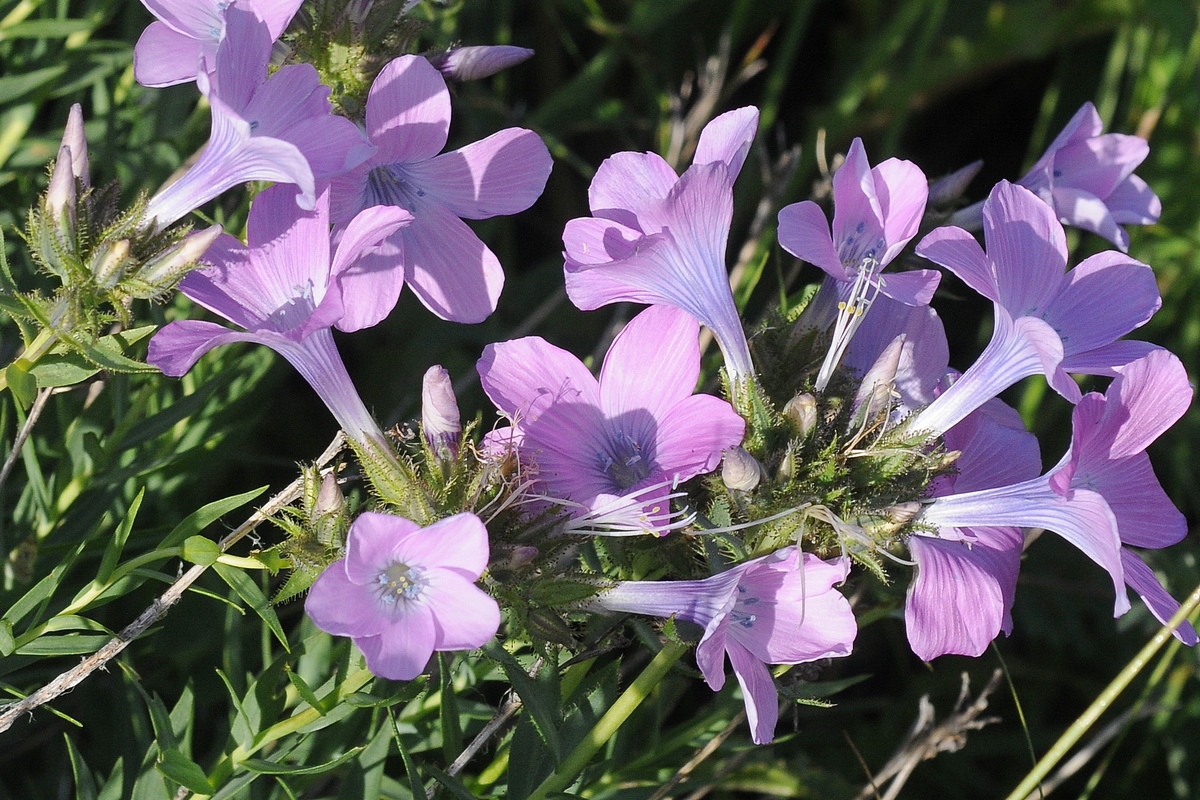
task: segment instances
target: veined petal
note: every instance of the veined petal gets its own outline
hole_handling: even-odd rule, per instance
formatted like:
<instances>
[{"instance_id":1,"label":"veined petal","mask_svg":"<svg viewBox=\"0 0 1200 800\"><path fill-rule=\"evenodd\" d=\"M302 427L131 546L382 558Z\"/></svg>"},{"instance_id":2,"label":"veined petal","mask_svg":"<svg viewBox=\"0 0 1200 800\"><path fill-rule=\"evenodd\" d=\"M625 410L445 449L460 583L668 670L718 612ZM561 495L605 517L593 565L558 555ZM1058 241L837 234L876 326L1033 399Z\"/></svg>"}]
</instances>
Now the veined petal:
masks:
<instances>
[{"instance_id":1,"label":"veined petal","mask_svg":"<svg viewBox=\"0 0 1200 800\"><path fill-rule=\"evenodd\" d=\"M924 237L916 248L916 254L950 270L974 290L995 303L1000 301L998 282L994 266L973 235L958 227L946 226L937 228Z\"/></svg>"},{"instance_id":2,"label":"veined petal","mask_svg":"<svg viewBox=\"0 0 1200 800\"><path fill-rule=\"evenodd\" d=\"M1125 365L1163 348L1148 342L1133 340L1118 340L1107 345L1080 353L1074 353L1069 358L1065 358L1060 366L1065 371L1072 374L1099 375L1114 377Z\"/></svg>"},{"instance_id":3,"label":"veined petal","mask_svg":"<svg viewBox=\"0 0 1200 800\"><path fill-rule=\"evenodd\" d=\"M1069 272L1061 290L1046 309L1044 319L1058 331L1062 339L1064 358L1110 344L1115 340L1147 322L1162 305L1153 271L1146 265L1113 251L1105 251L1088 258Z\"/></svg>"},{"instance_id":4,"label":"veined petal","mask_svg":"<svg viewBox=\"0 0 1200 800\"><path fill-rule=\"evenodd\" d=\"M212 77L211 93L219 96L224 103L240 114L246 111L257 91L267 80L267 72L273 42L266 24L249 7L234 3L224 10L225 34L216 50L215 63L209 67ZM279 108L280 112L286 113L287 109Z\"/></svg>"},{"instance_id":5,"label":"veined petal","mask_svg":"<svg viewBox=\"0 0 1200 800\"><path fill-rule=\"evenodd\" d=\"M366 127L370 141L381 149L371 164L413 162L432 158L442 150L447 140L451 111L450 97L443 76L426 60L416 55L403 55L389 62L376 78L369 93L366 110Z\"/></svg>"},{"instance_id":6,"label":"veined petal","mask_svg":"<svg viewBox=\"0 0 1200 800\"><path fill-rule=\"evenodd\" d=\"M745 432L745 422L725 400L708 395L693 395L677 403L660 419L656 439L656 461L666 474L678 475L682 480L715 470L720 463L722 451L741 443Z\"/></svg>"},{"instance_id":7,"label":"veined petal","mask_svg":"<svg viewBox=\"0 0 1200 800\"><path fill-rule=\"evenodd\" d=\"M1121 539L1124 544L1148 548L1163 548L1181 541L1188 532L1187 520L1175 506L1162 488L1145 453L1140 453L1122 459L1081 464L1076 473L1076 481L1102 493L1117 520Z\"/></svg>"},{"instance_id":8,"label":"veined petal","mask_svg":"<svg viewBox=\"0 0 1200 800\"><path fill-rule=\"evenodd\" d=\"M1161 214L1161 201L1144 180L1135 175L1131 175L1121 182L1105 200L1114 220L1120 224L1152 224L1158 220Z\"/></svg>"},{"instance_id":9,"label":"veined petal","mask_svg":"<svg viewBox=\"0 0 1200 800\"><path fill-rule=\"evenodd\" d=\"M1053 297L1062 281L1067 262L1065 234L1053 211L1033 193L1021 186L1002 181L992 190L983 208L984 232L988 259L994 264L999 301L1016 318L1042 308L1048 299Z\"/></svg>"},{"instance_id":10,"label":"veined petal","mask_svg":"<svg viewBox=\"0 0 1200 800\"><path fill-rule=\"evenodd\" d=\"M753 741L757 744L766 744L772 742L778 719L778 694L771 674L764 663L735 641L729 641L726 646L728 654L741 689Z\"/></svg>"},{"instance_id":11,"label":"veined petal","mask_svg":"<svg viewBox=\"0 0 1200 800\"><path fill-rule=\"evenodd\" d=\"M1115 459L1142 452L1182 416L1191 404L1192 390L1186 371L1179 359L1167 350L1158 350L1121 368L1117 377L1107 392L1110 407L1120 408L1120 431L1115 435L1109 457Z\"/></svg>"},{"instance_id":12,"label":"veined petal","mask_svg":"<svg viewBox=\"0 0 1200 800\"><path fill-rule=\"evenodd\" d=\"M914 270L905 272L890 272L879 276L880 292L906 305L923 306L930 303L940 281L941 273L936 270Z\"/></svg>"},{"instance_id":13,"label":"veined petal","mask_svg":"<svg viewBox=\"0 0 1200 800\"><path fill-rule=\"evenodd\" d=\"M1055 171L1063 177L1056 180L1056 187L1066 185L1106 199L1121 182L1127 178L1149 153L1149 144L1139 136L1111 133L1092 137L1067 145L1055 153Z\"/></svg>"},{"instance_id":14,"label":"veined petal","mask_svg":"<svg viewBox=\"0 0 1200 800\"><path fill-rule=\"evenodd\" d=\"M829 223L820 207L813 201L803 201L786 206L778 212L778 240L781 247L798 258L819 267L832 277L840 281L846 281L851 279L834 245L830 232Z\"/></svg>"},{"instance_id":15,"label":"veined petal","mask_svg":"<svg viewBox=\"0 0 1200 800\"><path fill-rule=\"evenodd\" d=\"M217 2L199 2L195 0L143 0L143 4L149 12L178 32L192 35L192 38L209 38L214 42L219 40L224 29L222 16Z\"/></svg>"},{"instance_id":16,"label":"veined petal","mask_svg":"<svg viewBox=\"0 0 1200 800\"><path fill-rule=\"evenodd\" d=\"M599 167L589 187L589 207L594 215L619 222L626 226L646 233L638 221L638 215L649 200L664 200L679 177L662 157L654 153L619 152L604 160Z\"/></svg>"},{"instance_id":17,"label":"veined petal","mask_svg":"<svg viewBox=\"0 0 1200 800\"><path fill-rule=\"evenodd\" d=\"M178 320L170 323L155 333L149 344L147 362L171 377L183 376L207 351L224 344L240 341L260 341L254 335L238 331L234 331L212 322L195 320Z\"/></svg>"},{"instance_id":18,"label":"veined petal","mask_svg":"<svg viewBox=\"0 0 1200 800\"><path fill-rule=\"evenodd\" d=\"M832 225L832 237L835 247L844 261L848 253L875 247L873 243L884 238L883 212L877 194L875 182L861 139L855 138L847 152L845 162L835 173L832 180L835 209ZM879 247L876 258L882 257L884 249ZM872 244L859 246L862 239Z\"/></svg>"},{"instance_id":19,"label":"veined petal","mask_svg":"<svg viewBox=\"0 0 1200 800\"><path fill-rule=\"evenodd\" d=\"M420 603L414 603L409 611L395 619L377 636L354 638L354 642L364 654L368 669L375 675L392 680L410 680L421 674L433 653L438 634L431 609Z\"/></svg>"},{"instance_id":20,"label":"veined petal","mask_svg":"<svg viewBox=\"0 0 1200 800\"><path fill-rule=\"evenodd\" d=\"M363 210L348 225L341 237L330 269L331 277L341 298L341 316L332 321L340 330L351 332L372 326L383 320L394 308L404 281L403 239L395 233L411 222L413 216L403 209L392 206L377 206Z\"/></svg>"},{"instance_id":21,"label":"veined petal","mask_svg":"<svg viewBox=\"0 0 1200 800\"><path fill-rule=\"evenodd\" d=\"M254 8L267 25L272 37L272 41L277 40L282 34L301 5L304 0L253 0Z\"/></svg>"},{"instance_id":22,"label":"veined petal","mask_svg":"<svg viewBox=\"0 0 1200 800\"><path fill-rule=\"evenodd\" d=\"M752 105L724 113L711 120L701 132L693 160L694 164L702 164L720 162L727 166L731 183L736 179L746 159L756 134L760 111Z\"/></svg>"},{"instance_id":23,"label":"veined petal","mask_svg":"<svg viewBox=\"0 0 1200 800\"><path fill-rule=\"evenodd\" d=\"M136 81L144 87L165 87L195 80L204 50L201 42L175 30L163 22L155 21L148 26L139 37L134 50L134 72ZM210 51L215 52L216 47L214 42L207 47Z\"/></svg>"},{"instance_id":24,"label":"veined petal","mask_svg":"<svg viewBox=\"0 0 1200 800\"><path fill-rule=\"evenodd\" d=\"M412 222L400 232L404 245L405 270L407 282L424 305L438 317L464 323L480 323L493 312L504 283L504 273L495 255L462 220L445 207L431 201L417 209Z\"/></svg>"},{"instance_id":25,"label":"veined petal","mask_svg":"<svg viewBox=\"0 0 1200 800\"><path fill-rule=\"evenodd\" d=\"M947 371L949 358L948 342L942 322L935 311L927 305L918 306L906 305L886 297L876 299L848 347L843 360L844 365L863 375L868 371L889 344L902 333L905 338L893 385L904 409L910 411L933 402L935 388Z\"/></svg>"},{"instance_id":26,"label":"veined petal","mask_svg":"<svg viewBox=\"0 0 1200 800\"><path fill-rule=\"evenodd\" d=\"M612 301L603 300L593 305L582 305L571 293L571 276L594 266L602 266L634 257L642 250L665 240L663 236L646 236L639 230L605 218L590 217L571 219L565 226L563 235L565 267L568 280L568 293L575 304L583 310L591 310ZM580 280L589 281L589 277Z\"/></svg>"},{"instance_id":27,"label":"veined petal","mask_svg":"<svg viewBox=\"0 0 1200 800\"><path fill-rule=\"evenodd\" d=\"M1128 250L1128 233L1117 224L1104 200L1086 191L1061 185L1053 190L1052 200L1054 209L1062 222L1097 234L1116 245L1123 252Z\"/></svg>"},{"instance_id":28,"label":"veined petal","mask_svg":"<svg viewBox=\"0 0 1200 800\"><path fill-rule=\"evenodd\" d=\"M888 264L917 232L924 212L928 196L928 183L925 175L913 162L891 158L874 167L872 171L883 223L884 235L888 248L880 259L881 264Z\"/></svg>"},{"instance_id":29,"label":"veined petal","mask_svg":"<svg viewBox=\"0 0 1200 800\"><path fill-rule=\"evenodd\" d=\"M1152 571L1137 554L1123 547L1121 554L1127 583L1136 592L1159 622L1165 626L1179 609L1180 604L1166 592ZM1172 632L1184 645L1195 646L1200 640L1194 627L1186 619Z\"/></svg>"},{"instance_id":30,"label":"veined petal","mask_svg":"<svg viewBox=\"0 0 1200 800\"><path fill-rule=\"evenodd\" d=\"M422 187L428 197L442 204L459 217L470 219L484 219L492 216L514 214L529 208L543 191L552 166L552 160L545 145L535 132L519 128L509 128L459 149L407 166L414 182Z\"/></svg>"},{"instance_id":31,"label":"veined petal","mask_svg":"<svg viewBox=\"0 0 1200 800\"><path fill-rule=\"evenodd\" d=\"M1011 631L1011 609L1018 574L1023 538L1019 529L1008 527L970 528L971 541L954 541L916 534L909 539L909 550L918 567L908 590L905 612L906 629L913 652L925 662L944 654L980 656L1001 631Z\"/></svg>"},{"instance_id":32,"label":"veined petal","mask_svg":"<svg viewBox=\"0 0 1200 800\"><path fill-rule=\"evenodd\" d=\"M367 587L351 582L346 573L344 560L338 560L324 570L311 588L305 600L305 612L319 629L333 635L359 637L379 635L388 623L387 617L380 613L377 600Z\"/></svg>"},{"instance_id":33,"label":"veined petal","mask_svg":"<svg viewBox=\"0 0 1200 800\"><path fill-rule=\"evenodd\" d=\"M700 375L699 324L690 314L670 306L653 306L639 314L616 336L604 360L599 379L600 403L606 415L614 418L628 411L647 411L656 420L661 420L672 407L693 394Z\"/></svg>"},{"instance_id":34,"label":"veined petal","mask_svg":"<svg viewBox=\"0 0 1200 800\"><path fill-rule=\"evenodd\" d=\"M403 563L447 570L472 582L478 578L487 566L489 555L488 533L481 520L472 513L461 513L437 522L427 527L409 531L396 544L393 553Z\"/></svg>"},{"instance_id":35,"label":"veined petal","mask_svg":"<svg viewBox=\"0 0 1200 800\"><path fill-rule=\"evenodd\" d=\"M434 621L437 632L435 649L452 651L480 648L494 637L501 621L501 613L497 602L467 579L456 573L440 569L429 571L427 589L430 606L435 610Z\"/></svg>"},{"instance_id":36,"label":"veined petal","mask_svg":"<svg viewBox=\"0 0 1200 800\"><path fill-rule=\"evenodd\" d=\"M492 344L485 347L477 366L484 392L502 413L521 427L535 420L548 404L563 402L600 406L599 389L596 380L577 357L537 337L524 338Z\"/></svg>"}]
</instances>

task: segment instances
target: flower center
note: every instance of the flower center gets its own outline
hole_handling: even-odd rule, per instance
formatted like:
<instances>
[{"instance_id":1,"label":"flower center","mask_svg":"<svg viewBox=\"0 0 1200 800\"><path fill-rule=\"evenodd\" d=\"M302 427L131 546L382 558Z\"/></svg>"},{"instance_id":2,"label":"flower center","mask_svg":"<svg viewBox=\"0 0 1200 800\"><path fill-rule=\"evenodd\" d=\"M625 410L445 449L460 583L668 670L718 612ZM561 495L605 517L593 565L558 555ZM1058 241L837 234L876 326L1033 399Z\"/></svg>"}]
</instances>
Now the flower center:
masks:
<instances>
[{"instance_id":1,"label":"flower center","mask_svg":"<svg viewBox=\"0 0 1200 800\"><path fill-rule=\"evenodd\" d=\"M610 475L620 489L626 489L638 483L650 474L651 466L648 458L643 455L641 445L627 433L621 432L611 440L609 452L598 452L597 457L602 470Z\"/></svg>"},{"instance_id":2,"label":"flower center","mask_svg":"<svg viewBox=\"0 0 1200 800\"><path fill-rule=\"evenodd\" d=\"M400 602L406 603L419 598L425 586L425 582L423 577L424 569L419 566L405 564L401 562L396 562L377 575L377 582L380 599L386 604L390 605Z\"/></svg>"},{"instance_id":3,"label":"flower center","mask_svg":"<svg viewBox=\"0 0 1200 800\"><path fill-rule=\"evenodd\" d=\"M414 185L408 172L403 165L397 163L382 165L374 168L368 173L366 189L367 205L383 205L400 207L412 212L426 194L424 190Z\"/></svg>"},{"instance_id":4,"label":"flower center","mask_svg":"<svg viewBox=\"0 0 1200 800\"><path fill-rule=\"evenodd\" d=\"M292 295L270 314L269 323L274 330L281 333L285 333L301 325L311 317L316 307L314 284L310 278L305 285L297 285L292 287Z\"/></svg>"}]
</instances>

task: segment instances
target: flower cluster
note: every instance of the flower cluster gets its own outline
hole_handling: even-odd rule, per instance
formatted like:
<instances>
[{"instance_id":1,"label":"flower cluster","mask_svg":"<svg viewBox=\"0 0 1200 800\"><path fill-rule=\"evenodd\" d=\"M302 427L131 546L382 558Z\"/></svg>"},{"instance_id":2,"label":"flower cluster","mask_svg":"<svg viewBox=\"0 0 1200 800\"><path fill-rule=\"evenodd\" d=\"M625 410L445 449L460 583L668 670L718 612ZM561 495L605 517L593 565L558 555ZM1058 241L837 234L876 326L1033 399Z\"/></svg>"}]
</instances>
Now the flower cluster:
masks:
<instances>
[{"instance_id":1,"label":"flower cluster","mask_svg":"<svg viewBox=\"0 0 1200 800\"><path fill-rule=\"evenodd\" d=\"M421 674L433 652L480 648L506 624L509 635L574 644L587 615L630 613L675 620L669 632L696 641L696 661L709 687L722 689L727 656L741 689L754 742L771 742L780 712L770 665L794 665L847 656L858 634L854 614L840 586L859 579L851 567L885 578L889 560L913 568L904 614L912 652L925 661L947 653L979 655L1001 631L1009 634L1026 529L1041 528L1062 536L1109 575L1116 616L1130 610L1129 586L1164 624L1179 608L1137 551L1175 544L1187 527L1154 476L1145 449L1185 412L1193 394L1179 359L1152 344L1121 339L1151 319L1161 303L1151 267L1126 256L1125 224L1154 222L1158 199L1131 171L1147 154L1140 138L1103 134L1094 108L1085 105L1024 179L996 184L981 203L951 215L926 209L961 190L973 169L933 187L914 163L893 158L873 166L857 138L832 179L832 217L814 200L778 210L778 245L826 274L803 310L773 317L747 335L726 262L737 180L757 136L758 110L748 106L716 116L699 135L692 163L681 174L655 153L620 152L601 163L588 191L590 216L569 220L563 232L565 294L583 312L621 302L645 305L614 337L599 371L537 335L487 345L476 367L484 391L506 422L474 441L474 422L463 425L449 372L433 366L423 378L420 435L386 435L354 389L331 331L354 332L383 322L405 286L439 319L475 324L492 315L505 281L498 258L464 221L521 213L540 196L551 169L550 153L535 132L512 127L446 153L453 102L445 81L484 77L530 56L520 48L464 48L431 56L401 55L382 65L365 96L361 121L337 115L316 69L304 63L270 68L273 47L299 6L295 1L145 2L157 18L137 44L135 75L152 87L193 81L212 107L212 137L190 170L149 200L139 223L158 232L229 189L253 181L274 182L251 203L245 240L213 231L202 267L183 278L181 293L241 330L202 320L175 320L153 336L147 360L168 375L181 375L214 346L249 341L273 348L304 376L351 439L376 505L346 527L322 524L327 557L304 606L318 628L353 640L374 674L403 681ZM994 304L994 334L981 356L961 374L950 369L945 329L931 303L944 273ZM1073 409L1071 446L1054 467L1043 472L1038 441L998 395L1021 379L1040 375ZM44 212L49 237L67 229L75 190L88 182L79 147L63 146ZM701 325L712 333L723 357L725 398L702 392ZM1119 246L1070 266L1063 223L1095 232ZM1105 391L1082 392L1079 375L1111 378ZM1197 632L1184 621L1174 635L1195 645Z\"/></svg>"}]
</instances>

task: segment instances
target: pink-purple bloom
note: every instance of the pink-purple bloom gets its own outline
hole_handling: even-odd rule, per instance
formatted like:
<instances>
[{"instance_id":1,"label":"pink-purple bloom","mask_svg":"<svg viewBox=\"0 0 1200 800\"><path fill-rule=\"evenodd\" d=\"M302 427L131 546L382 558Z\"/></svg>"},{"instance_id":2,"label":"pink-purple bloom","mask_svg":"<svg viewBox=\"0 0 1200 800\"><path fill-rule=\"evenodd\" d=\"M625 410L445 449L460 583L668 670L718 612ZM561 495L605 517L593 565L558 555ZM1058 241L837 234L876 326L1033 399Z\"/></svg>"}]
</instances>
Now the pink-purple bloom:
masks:
<instances>
[{"instance_id":1,"label":"pink-purple bloom","mask_svg":"<svg viewBox=\"0 0 1200 800\"><path fill-rule=\"evenodd\" d=\"M579 359L536 336L489 345L477 365L483 388L496 407L512 422L512 430L493 434L493 441L513 438L522 461L534 465L537 482L545 495L580 508L585 516L616 520L611 533L666 533L673 527L669 496L676 483L717 469L723 450L741 443L745 424L728 403L714 396L693 394L699 375L698 323L687 314L666 305L643 310L613 341L597 381Z\"/></svg>"},{"instance_id":2,"label":"pink-purple bloom","mask_svg":"<svg viewBox=\"0 0 1200 800\"><path fill-rule=\"evenodd\" d=\"M1022 529L1011 526L945 526L930 534L918 532L908 538L908 549L917 566L907 594L905 616L908 639L913 652L926 662L943 654L980 655L1001 630L1011 633L1011 612L1024 540ZM1042 470L1037 438L1028 432L1016 411L994 398L944 434L945 449L960 452L955 472L937 478L928 491L931 498L1020 483L1036 478Z\"/></svg>"},{"instance_id":3,"label":"pink-purple bloom","mask_svg":"<svg viewBox=\"0 0 1200 800\"><path fill-rule=\"evenodd\" d=\"M1052 207L1062 223L1094 232L1113 243L1123 251L1128 249L1129 237L1122 224L1153 224L1161 214L1161 201L1144 181L1132 172L1149 154L1149 143L1137 136L1113 133L1103 134L1103 123L1094 105L1088 101L1076 113L1029 172L1019 182Z\"/></svg>"},{"instance_id":4,"label":"pink-purple bloom","mask_svg":"<svg viewBox=\"0 0 1200 800\"><path fill-rule=\"evenodd\" d=\"M783 207L778 214L778 238L781 246L791 254L823 269L835 283L839 309L831 345L817 377L816 389L824 390L850 341L878 293L908 305L928 305L941 277L937 270L922 270L884 275L880 272L896 257L917 232L926 205L928 186L924 173L912 162L891 158L872 168L860 139L854 139L844 163L833 176L834 215L831 227L819 205L809 200Z\"/></svg>"},{"instance_id":5,"label":"pink-purple bloom","mask_svg":"<svg viewBox=\"0 0 1200 800\"><path fill-rule=\"evenodd\" d=\"M366 102L366 133L377 151L370 157L332 180L332 217L335 225L344 226L362 209L377 206L401 207L413 215L413 223L390 237L371 268L390 274L386 290L393 305L406 281L427 309L443 319L472 323L481 321L493 312L505 278L497 257L463 221L517 213L529 207L542 193L552 165L548 150L535 132L519 128L507 128L473 144L438 155L447 143L451 109L450 96L441 73L422 57L406 55L389 62L375 79Z\"/></svg>"},{"instance_id":6,"label":"pink-purple bloom","mask_svg":"<svg viewBox=\"0 0 1200 800\"><path fill-rule=\"evenodd\" d=\"M651 153L621 152L603 161L589 187L589 205L593 216L569 221L563 233L566 289L571 301L582 310L592 310L616 301L668 305L683 309L710 328L721 349L729 374L736 382L753 376L753 364L729 282L724 256L733 214L733 184L744 162L757 129L758 109L750 106L721 114L703 129L692 165L679 177L661 156Z\"/></svg>"},{"instance_id":7,"label":"pink-purple bloom","mask_svg":"<svg viewBox=\"0 0 1200 800\"><path fill-rule=\"evenodd\" d=\"M844 559L827 562L792 546L744 563L706 579L687 581L626 581L598 595L596 603L607 610L681 619L705 629L696 651L697 662L709 686L717 692L725 682L725 657L729 658L741 688L754 743L763 744L772 741L778 717L777 692L767 664L796 664L849 655L858 629L849 602L833 587L846 579L850 564Z\"/></svg>"},{"instance_id":8,"label":"pink-purple bloom","mask_svg":"<svg viewBox=\"0 0 1200 800\"><path fill-rule=\"evenodd\" d=\"M1187 532L1184 518L1170 503L1154 475L1144 449L1186 411L1192 394L1184 369L1176 357L1160 349L1121 368L1104 396L1092 393L1082 398L1073 411L1073 444L1061 461L1046 475L1011 485L940 496L924 508L921 521L937 527L1014 526L1046 528L1062 535L1110 574L1116 591L1114 614L1119 617L1131 607L1124 588L1126 582L1142 597L1156 617L1165 621L1178 606L1127 546L1160 548L1175 542ZM1197 640L1191 626L1181 626L1175 634L1189 644Z\"/></svg>"},{"instance_id":9,"label":"pink-purple bloom","mask_svg":"<svg viewBox=\"0 0 1200 800\"><path fill-rule=\"evenodd\" d=\"M994 188L983 208L985 251L970 233L957 227L937 228L919 243L917 253L951 270L970 287L994 302L995 330L987 348L955 384L911 420L911 429L943 433L976 408L1022 378L1043 373L1053 389L1071 401L1078 401L1081 392L1069 373L1106 375L1155 348L1150 343L1116 340L1148 321L1161 304L1155 278L1149 266L1114 251L1099 252L1068 272L1065 234L1053 211L1025 188L1003 181Z\"/></svg>"},{"instance_id":10,"label":"pink-purple bloom","mask_svg":"<svg viewBox=\"0 0 1200 800\"><path fill-rule=\"evenodd\" d=\"M496 634L501 617L497 602L475 585L487 566L489 555L488 532L480 519L471 513L461 513L423 528L405 518L367 511L355 519L348 533L345 557L331 564L316 580L305 601L305 610L318 628L334 635L351 637L366 659L369 671L390 680L410 680L422 673L433 652L479 649Z\"/></svg>"},{"instance_id":11,"label":"pink-purple bloom","mask_svg":"<svg viewBox=\"0 0 1200 800\"><path fill-rule=\"evenodd\" d=\"M411 219L404 210L386 207L367 209L350 223L331 259L327 192L320 193L315 211L305 213L293 202L291 186L274 186L256 197L248 222L248 246L225 234L205 254L210 266L187 274L179 289L193 301L244 329L238 332L208 321L186 320L172 322L159 331L150 342L148 361L170 376L183 375L208 349L234 341L251 341L271 347L293 365L321 397L347 434L357 441L383 442L382 433L359 397L335 347L330 327L351 331L377 323L387 312L377 306L369 280L349 281L363 255Z\"/></svg>"},{"instance_id":12,"label":"pink-purple bloom","mask_svg":"<svg viewBox=\"0 0 1200 800\"><path fill-rule=\"evenodd\" d=\"M266 23L271 43L279 38L301 4L303 0L240 0L234 4L226 0L142 0L143 4L156 18L143 32L134 49L134 74L137 81L144 86L161 87L192 81L205 69L202 62L211 61L225 35L227 9L233 5L252 10Z\"/></svg>"},{"instance_id":13,"label":"pink-purple bloom","mask_svg":"<svg viewBox=\"0 0 1200 800\"><path fill-rule=\"evenodd\" d=\"M255 179L296 185L296 203L305 210L313 209L317 182L361 163L373 150L356 126L346 118L330 115L329 88L320 83L316 69L307 64L286 65L267 78L271 41L268 25L251 9L237 3L225 9L226 29L209 70L198 75L198 85L212 106L212 128L209 140L197 161L181 177L151 198L146 212L160 230L227 190Z\"/></svg>"}]
</instances>

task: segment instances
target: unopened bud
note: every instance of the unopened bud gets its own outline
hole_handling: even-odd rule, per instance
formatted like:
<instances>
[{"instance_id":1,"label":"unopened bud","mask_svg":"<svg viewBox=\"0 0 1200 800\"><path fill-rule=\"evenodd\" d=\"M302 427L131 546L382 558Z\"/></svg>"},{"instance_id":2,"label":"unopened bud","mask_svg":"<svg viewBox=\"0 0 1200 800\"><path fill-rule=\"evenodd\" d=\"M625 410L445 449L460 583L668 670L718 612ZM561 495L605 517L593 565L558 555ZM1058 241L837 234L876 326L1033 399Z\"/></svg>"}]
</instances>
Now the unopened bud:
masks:
<instances>
[{"instance_id":1,"label":"unopened bud","mask_svg":"<svg viewBox=\"0 0 1200 800\"><path fill-rule=\"evenodd\" d=\"M203 230L190 233L183 240L148 259L137 274L138 281L143 284L150 297L156 296L172 288L192 267L196 263L223 232L223 228L218 224Z\"/></svg>"},{"instance_id":2,"label":"unopened bud","mask_svg":"<svg viewBox=\"0 0 1200 800\"><path fill-rule=\"evenodd\" d=\"M462 432L459 411L449 374L441 365L434 365L427 370L423 377L422 390L422 429L429 447L441 457L453 459L457 456Z\"/></svg>"},{"instance_id":3,"label":"unopened bud","mask_svg":"<svg viewBox=\"0 0 1200 800\"><path fill-rule=\"evenodd\" d=\"M90 264L90 269L96 284L104 288L111 289L118 283L124 274L130 260L130 242L126 239L104 241L97 247Z\"/></svg>"},{"instance_id":4,"label":"unopened bud","mask_svg":"<svg viewBox=\"0 0 1200 800\"><path fill-rule=\"evenodd\" d=\"M724 452L722 467L722 480L728 489L735 491L749 492L756 488L762 479L763 468L759 462L745 450L740 447L733 447Z\"/></svg>"},{"instance_id":5,"label":"unopened bud","mask_svg":"<svg viewBox=\"0 0 1200 800\"><path fill-rule=\"evenodd\" d=\"M903 525L912 521L920 512L922 508L922 504L917 501L906 501L908 502L897 503L888 509L887 514L890 520L899 525Z\"/></svg>"},{"instance_id":6,"label":"unopened bud","mask_svg":"<svg viewBox=\"0 0 1200 800\"><path fill-rule=\"evenodd\" d=\"M62 145L70 148L71 158L71 172L74 177L79 180L84 188L90 187L89 158L84 129L81 106L77 103L71 107L62 140Z\"/></svg>"},{"instance_id":7,"label":"unopened bud","mask_svg":"<svg viewBox=\"0 0 1200 800\"><path fill-rule=\"evenodd\" d=\"M335 475L331 471L323 476L314 511L316 515L324 515L341 513L345 507L346 503Z\"/></svg>"},{"instance_id":8,"label":"unopened bud","mask_svg":"<svg viewBox=\"0 0 1200 800\"><path fill-rule=\"evenodd\" d=\"M929 182L927 204L931 207L957 202L970 184L983 167L983 160L977 160L949 174Z\"/></svg>"},{"instance_id":9,"label":"unopened bud","mask_svg":"<svg viewBox=\"0 0 1200 800\"><path fill-rule=\"evenodd\" d=\"M489 77L503 70L521 63L535 55L533 50L521 47L501 45L471 46L455 48L442 53L426 56L427 60L449 80L461 82Z\"/></svg>"},{"instance_id":10,"label":"unopened bud","mask_svg":"<svg viewBox=\"0 0 1200 800\"><path fill-rule=\"evenodd\" d=\"M804 438L815 427L817 419L817 402L815 396L810 393L801 393L792 398L785 406L782 412L783 416L790 421L799 437Z\"/></svg>"},{"instance_id":11,"label":"unopened bud","mask_svg":"<svg viewBox=\"0 0 1200 800\"><path fill-rule=\"evenodd\" d=\"M76 190L75 179L71 167L72 155L70 146L62 145L59 150L46 195L46 212L52 224L61 231L65 232L69 231L73 241L75 217Z\"/></svg>"},{"instance_id":12,"label":"unopened bud","mask_svg":"<svg viewBox=\"0 0 1200 800\"><path fill-rule=\"evenodd\" d=\"M854 425L856 426L865 421L870 421L888 407L896 375L906 341L906 334L899 334L887 346L864 376L853 402L852 410L856 411Z\"/></svg>"}]
</instances>

